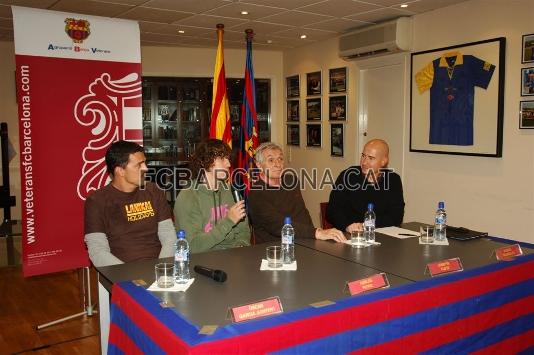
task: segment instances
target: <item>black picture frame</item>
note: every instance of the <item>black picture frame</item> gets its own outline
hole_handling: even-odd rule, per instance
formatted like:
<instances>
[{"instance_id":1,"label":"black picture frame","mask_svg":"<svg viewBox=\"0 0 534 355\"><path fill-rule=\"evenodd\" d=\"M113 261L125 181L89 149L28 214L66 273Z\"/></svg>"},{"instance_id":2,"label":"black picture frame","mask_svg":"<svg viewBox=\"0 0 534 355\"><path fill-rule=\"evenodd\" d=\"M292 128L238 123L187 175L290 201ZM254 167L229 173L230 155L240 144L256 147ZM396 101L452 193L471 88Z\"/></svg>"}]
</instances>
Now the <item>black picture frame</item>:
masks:
<instances>
[{"instance_id":1,"label":"black picture frame","mask_svg":"<svg viewBox=\"0 0 534 355\"><path fill-rule=\"evenodd\" d=\"M337 68L329 69L329 93L345 93L347 90L347 67Z\"/></svg>"},{"instance_id":2,"label":"black picture frame","mask_svg":"<svg viewBox=\"0 0 534 355\"><path fill-rule=\"evenodd\" d=\"M341 96L333 96L329 97L329 121L346 121L347 107L347 100L345 95Z\"/></svg>"},{"instance_id":3,"label":"black picture frame","mask_svg":"<svg viewBox=\"0 0 534 355\"><path fill-rule=\"evenodd\" d=\"M307 99L306 102L306 120L309 121L321 121L321 98L313 98L311 99Z\"/></svg>"},{"instance_id":4,"label":"black picture frame","mask_svg":"<svg viewBox=\"0 0 534 355\"><path fill-rule=\"evenodd\" d=\"M286 134L287 140L287 145L296 146L300 146L300 126L297 124L287 124Z\"/></svg>"},{"instance_id":5,"label":"black picture frame","mask_svg":"<svg viewBox=\"0 0 534 355\"><path fill-rule=\"evenodd\" d=\"M492 157L502 157L504 97L506 38L501 37L486 40L412 53L411 58L410 140L410 152ZM444 119L438 116L444 112L451 112L438 107L431 109L431 91L437 95L432 102L445 106L458 97L473 96L467 91L466 86L454 81L448 81L447 76L454 75L455 68L461 64L465 66L456 71L458 78L472 78L476 75L481 76L486 75L487 87L474 86L481 80L467 82L474 91L473 110L461 111L465 116L458 115ZM444 129L439 126L440 119L444 122L463 122L463 126ZM468 70L478 70L472 75L459 75ZM452 67L448 71L446 58L452 63ZM433 80L442 80L436 84ZM445 67L439 65L441 60Z\"/></svg>"},{"instance_id":6,"label":"black picture frame","mask_svg":"<svg viewBox=\"0 0 534 355\"><path fill-rule=\"evenodd\" d=\"M532 34L527 34L522 36L522 63L534 63L534 33L530 33Z\"/></svg>"},{"instance_id":7,"label":"black picture frame","mask_svg":"<svg viewBox=\"0 0 534 355\"><path fill-rule=\"evenodd\" d=\"M300 118L300 101L298 100L288 100L287 103L287 121L290 122L299 122Z\"/></svg>"},{"instance_id":8,"label":"black picture frame","mask_svg":"<svg viewBox=\"0 0 534 355\"><path fill-rule=\"evenodd\" d=\"M521 96L534 96L534 67L528 67L526 68L521 68Z\"/></svg>"},{"instance_id":9,"label":"black picture frame","mask_svg":"<svg viewBox=\"0 0 534 355\"><path fill-rule=\"evenodd\" d=\"M522 129L534 129L534 101L520 101L519 114L519 128Z\"/></svg>"},{"instance_id":10,"label":"black picture frame","mask_svg":"<svg viewBox=\"0 0 534 355\"><path fill-rule=\"evenodd\" d=\"M321 95L322 82L321 81L321 71L317 71L315 72L307 73L307 96Z\"/></svg>"},{"instance_id":11,"label":"black picture frame","mask_svg":"<svg viewBox=\"0 0 534 355\"><path fill-rule=\"evenodd\" d=\"M321 147L321 131L322 125L318 124L306 124L306 127L307 147Z\"/></svg>"},{"instance_id":12,"label":"black picture frame","mask_svg":"<svg viewBox=\"0 0 534 355\"><path fill-rule=\"evenodd\" d=\"M295 98L300 96L300 76L298 75L294 75L286 78L286 94L287 98Z\"/></svg>"},{"instance_id":13,"label":"black picture frame","mask_svg":"<svg viewBox=\"0 0 534 355\"><path fill-rule=\"evenodd\" d=\"M331 124L330 127L331 130L330 135L330 143L331 147L330 154L331 156L340 157L344 156L344 124Z\"/></svg>"}]
</instances>

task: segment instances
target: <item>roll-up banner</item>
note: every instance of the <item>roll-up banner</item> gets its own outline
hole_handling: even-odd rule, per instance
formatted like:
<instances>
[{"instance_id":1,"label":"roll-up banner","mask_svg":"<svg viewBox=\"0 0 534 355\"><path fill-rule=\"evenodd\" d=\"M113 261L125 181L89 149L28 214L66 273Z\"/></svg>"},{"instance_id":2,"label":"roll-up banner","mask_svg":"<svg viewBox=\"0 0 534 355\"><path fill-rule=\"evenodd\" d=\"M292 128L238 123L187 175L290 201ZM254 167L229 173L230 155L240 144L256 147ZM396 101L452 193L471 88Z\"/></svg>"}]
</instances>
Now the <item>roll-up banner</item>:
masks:
<instances>
[{"instance_id":1,"label":"roll-up banner","mask_svg":"<svg viewBox=\"0 0 534 355\"><path fill-rule=\"evenodd\" d=\"M130 140L142 144L140 43L138 23L131 21L13 6L17 93L19 115L20 147L23 270L25 277L88 266L89 261L84 241L83 207L86 196L106 183L105 152L111 143L120 139Z\"/></svg>"}]
</instances>

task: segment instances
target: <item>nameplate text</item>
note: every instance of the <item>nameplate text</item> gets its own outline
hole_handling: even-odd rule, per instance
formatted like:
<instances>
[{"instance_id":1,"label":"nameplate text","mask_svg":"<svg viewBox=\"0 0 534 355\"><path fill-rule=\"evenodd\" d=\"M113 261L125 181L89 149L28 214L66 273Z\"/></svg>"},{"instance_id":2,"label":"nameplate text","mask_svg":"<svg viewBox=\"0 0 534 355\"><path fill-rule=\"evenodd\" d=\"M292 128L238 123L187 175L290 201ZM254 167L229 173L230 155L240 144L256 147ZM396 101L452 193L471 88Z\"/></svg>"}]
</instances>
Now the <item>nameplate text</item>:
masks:
<instances>
[{"instance_id":1,"label":"nameplate text","mask_svg":"<svg viewBox=\"0 0 534 355\"><path fill-rule=\"evenodd\" d=\"M514 245L502 247L495 250L496 259L499 260L506 261L513 260L515 257L523 255L522 249L521 248L519 244L514 244Z\"/></svg>"},{"instance_id":2,"label":"nameplate text","mask_svg":"<svg viewBox=\"0 0 534 355\"><path fill-rule=\"evenodd\" d=\"M252 303L231 308L232 318L234 322L240 322L254 319L283 312L282 306L280 301L278 297L273 297L271 298Z\"/></svg>"},{"instance_id":3,"label":"nameplate text","mask_svg":"<svg viewBox=\"0 0 534 355\"><path fill-rule=\"evenodd\" d=\"M463 271L463 267L459 258L451 258L453 259L448 259L440 261L427 264L427 268L429 272L432 277L443 274L454 272Z\"/></svg>"},{"instance_id":4,"label":"nameplate text","mask_svg":"<svg viewBox=\"0 0 534 355\"><path fill-rule=\"evenodd\" d=\"M351 295L355 295L359 294L373 290L382 288L389 287L389 282L388 282L386 274L382 273L379 273L363 279L355 280L357 281L348 282L349 291Z\"/></svg>"}]
</instances>

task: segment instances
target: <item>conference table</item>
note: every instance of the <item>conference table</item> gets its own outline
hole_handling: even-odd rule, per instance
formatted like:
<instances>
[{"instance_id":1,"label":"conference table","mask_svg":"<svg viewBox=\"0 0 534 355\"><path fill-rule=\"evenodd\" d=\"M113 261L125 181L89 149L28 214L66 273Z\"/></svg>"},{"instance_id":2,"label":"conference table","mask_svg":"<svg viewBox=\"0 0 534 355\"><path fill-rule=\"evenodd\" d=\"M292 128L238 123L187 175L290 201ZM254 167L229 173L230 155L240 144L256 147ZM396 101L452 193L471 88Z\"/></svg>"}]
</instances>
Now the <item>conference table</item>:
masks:
<instances>
[{"instance_id":1,"label":"conference table","mask_svg":"<svg viewBox=\"0 0 534 355\"><path fill-rule=\"evenodd\" d=\"M522 351L534 348L534 250L523 244L524 255L510 261L497 261L494 254L495 249L509 245L510 241L485 238L462 242L449 240L449 246L419 245L418 238L399 239L377 233L379 245L358 249L345 244L309 239L296 239L297 271L259 271L267 244L196 254L191 256L191 276L196 279L186 292L150 292L145 289L155 281L154 264L165 260L152 260L98 268L102 351L114 354L134 352L155 353L343 353L356 351L389 352L401 349L405 352L506 351ZM243 322L233 322L229 310L234 307L258 302L277 296L283 309L282 313ZM364 279L383 272L390 286L353 296L348 293L347 282ZM461 258L463 271L431 278L426 269L426 264L455 257ZM193 264L226 271L229 280L221 284L192 271Z\"/></svg>"},{"instance_id":2,"label":"conference table","mask_svg":"<svg viewBox=\"0 0 534 355\"><path fill-rule=\"evenodd\" d=\"M348 248L343 244L327 242L314 239L298 239L297 244L314 249L345 260L354 262L413 281L419 281L431 278L430 274L425 272L427 264L432 262L460 257L463 268L467 270L498 262L494 254L495 249L507 245L511 242L495 241L499 239L489 237L463 241L448 239L448 245L419 244L419 238L398 239L376 232L376 241L381 244L377 246L358 249ZM425 224L414 222L402 224L403 228L416 232ZM532 254L534 250L527 247L522 249L525 254Z\"/></svg>"}]
</instances>

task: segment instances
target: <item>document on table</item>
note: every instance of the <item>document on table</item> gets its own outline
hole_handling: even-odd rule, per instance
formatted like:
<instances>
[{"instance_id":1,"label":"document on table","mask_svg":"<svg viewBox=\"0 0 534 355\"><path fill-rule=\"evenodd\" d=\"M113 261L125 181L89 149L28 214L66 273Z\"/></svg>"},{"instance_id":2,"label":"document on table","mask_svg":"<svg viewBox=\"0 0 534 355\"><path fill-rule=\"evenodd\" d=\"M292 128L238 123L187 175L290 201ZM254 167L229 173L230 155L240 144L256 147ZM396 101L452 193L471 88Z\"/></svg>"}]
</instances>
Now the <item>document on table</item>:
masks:
<instances>
[{"instance_id":1,"label":"document on table","mask_svg":"<svg viewBox=\"0 0 534 355\"><path fill-rule=\"evenodd\" d=\"M403 239L415 237L419 237L421 233L410 230L392 226L390 227L375 228L375 232L376 232L394 237L396 238Z\"/></svg>"}]
</instances>

